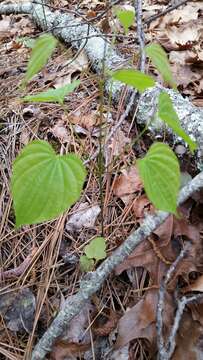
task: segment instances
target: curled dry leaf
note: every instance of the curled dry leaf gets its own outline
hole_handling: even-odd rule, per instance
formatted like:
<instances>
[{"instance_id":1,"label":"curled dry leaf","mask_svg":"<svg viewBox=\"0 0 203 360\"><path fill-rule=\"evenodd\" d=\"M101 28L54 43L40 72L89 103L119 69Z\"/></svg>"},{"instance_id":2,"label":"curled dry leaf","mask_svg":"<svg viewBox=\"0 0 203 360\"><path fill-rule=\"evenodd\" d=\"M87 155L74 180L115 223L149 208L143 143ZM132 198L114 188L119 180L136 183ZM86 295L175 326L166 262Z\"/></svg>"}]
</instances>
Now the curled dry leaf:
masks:
<instances>
[{"instance_id":1,"label":"curled dry leaf","mask_svg":"<svg viewBox=\"0 0 203 360\"><path fill-rule=\"evenodd\" d=\"M101 211L100 207L97 205L90 206L86 201L85 203L81 203L75 213L72 215L70 217L66 224L66 230L71 231L78 231L83 227L87 228L91 228L94 227L96 219Z\"/></svg>"},{"instance_id":2,"label":"curled dry leaf","mask_svg":"<svg viewBox=\"0 0 203 360\"><path fill-rule=\"evenodd\" d=\"M68 59L61 63L60 61L60 66L62 66L62 70L61 71L54 74L47 74L46 79L47 80L52 80L56 78L56 79L53 83L54 88L56 88L56 89L69 84L72 82L74 76L72 75L75 73L81 72L88 69L88 59L86 54L84 50L82 50L76 58Z\"/></svg>"},{"instance_id":3,"label":"curled dry leaf","mask_svg":"<svg viewBox=\"0 0 203 360\"><path fill-rule=\"evenodd\" d=\"M121 176L120 174L116 179L114 183L113 190L114 195L115 195L120 198L121 198L124 203L127 204L133 199L132 194L136 194L135 193L140 191L143 189L143 185L141 180L139 176L137 168L135 166L131 166L129 170L124 169Z\"/></svg>"},{"instance_id":4,"label":"curled dry leaf","mask_svg":"<svg viewBox=\"0 0 203 360\"><path fill-rule=\"evenodd\" d=\"M152 205L150 201L147 197L146 195L141 195L141 196L136 198L133 202L132 210L134 214L137 221L141 223L144 218L144 216L148 213L149 213L153 214L155 210L153 205Z\"/></svg>"},{"instance_id":5,"label":"curled dry leaf","mask_svg":"<svg viewBox=\"0 0 203 360\"><path fill-rule=\"evenodd\" d=\"M202 292L203 292L203 275L202 275L198 277L194 282L184 289L184 293L193 291Z\"/></svg>"},{"instance_id":6,"label":"curled dry leaf","mask_svg":"<svg viewBox=\"0 0 203 360\"><path fill-rule=\"evenodd\" d=\"M97 113L92 111L91 113L85 114L83 115L79 113L77 113L68 117L68 121L69 121L73 124L78 125L88 130L89 129L93 127L95 125L97 125L99 119Z\"/></svg>"},{"instance_id":7,"label":"curled dry leaf","mask_svg":"<svg viewBox=\"0 0 203 360\"><path fill-rule=\"evenodd\" d=\"M69 137L68 131L63 120L59 120L54 126L51 130L51 131L55 137L59 139L61 142L62 143L68 143L70 140L70 135Z\"/></svg>"}]
</instances>

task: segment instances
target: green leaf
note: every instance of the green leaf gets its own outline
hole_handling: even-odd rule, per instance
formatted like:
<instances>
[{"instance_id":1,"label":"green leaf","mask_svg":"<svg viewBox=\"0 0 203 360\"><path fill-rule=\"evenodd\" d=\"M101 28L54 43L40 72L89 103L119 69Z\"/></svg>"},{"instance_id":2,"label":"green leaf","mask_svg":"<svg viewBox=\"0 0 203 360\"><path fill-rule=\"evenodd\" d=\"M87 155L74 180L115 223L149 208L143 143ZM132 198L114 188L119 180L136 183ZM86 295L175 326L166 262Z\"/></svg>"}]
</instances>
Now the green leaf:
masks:
<instances>
[{"instance_id":1,"label":"green leaf","mask_svg":"<svg viewBox=\"0 0 203 360\"><path fill-rule=\"evenodd\" d=\"M94 261L93 259L89 259L86 255L84 255L80 257L80 264L81 270L87 272L93 270L94 266Z\"/></svg>"},{"instance_id":2,"label":"green leaf","mask_svg":"<svg viewBox=\"0 0 203 360\"><path fill-rule=\"evenodd\" d=\"M113 79L121 82L128 85L132 86L137 89L141 92L144 92L147 88L155 86L155 83L154 79L147 75L139 71L131 69L124 69L120 70L113 72L112 77Z\"/></svg>"},{"instance_id":3,"label":"green leaf","mask_svg":"<svg viewBox=\"0 0 203 360\"><path fill-rule=\"evenodd\" d=\"M14 203L14 207L16 218L16 226L18 227L22 225L39 223L44 221L53 219L60 215L79 199L82 189L86 174L85 169L80 159L75 154L62 155L57 155L51 146L46 141L33 141L25 147L17 157L13 165L13 172L11 180L11 189Z\"/></svg>"},{"instance_id":4,"label":"green leaf","mask_svg":"<svg viewBox=\"0 0 203 360\"><path fill-rule=\"evenodd\" d=\"M49 89L48 91L39 93L35 95L25 96L23 99L22 97L22 101L27 102L57 102L62 105L64 101L66 95L67 95L73 91L80 83L80 81L78 80L76 80L70 84L66 85L63 87L56 89Z\"/></svg>"},{"instance_id":5,"label":"green leaf","mask_svg":"<svg viewBox=\"0 0 203 360\"><path fill-rule=\"evenodd\" d=\"M31 55L28 65L26 74L22 84L24 87L30 79L36 74L45 66L47 62L54 50L57 44L57 41L52 35L48 34L44 34L37 39L34 44Z\"/></svg>"},{"instance_id":6,"label":"green leaf","mask_svg":"<svg viewBox=\"0 0 203 360\"><path fill-rule=\"evenodd\" d=\"M197 150L197 145L185 132L182 128L177 114L173 106L173 104L169 95L165 92L161 92L159 96L158 105L158 115L161 119L163 121L179 136L184 139L186 143L188 143L189 146L192 153L193 153L196 148Z\"/></svg>"},{"instance_id":7,"label":"green leaf","mask_svg":"<svg viewBox=\"0 0 203 360\"><path fill-rule=\"evenodd\" d=\"M165 81L174 88L176 89L176 84L174 79L172 73L168 59L167 55L163 48L158 44L151 44L145 47L145 51L147 55L151 60L153 64L157 69L163 77L164 81Z\"/></svg>"},{"instance_id":8,"label":"green leaf","mask_svg":"<svg viewBox=\"0 0 203 360\"><path fill-rule=\"evenodd\" d=\"M126 35L127 34L130 27L133 23L135 18L135 12L133 11L120 9L118 10L117 10L116 14L125 31Z\"/></svg>"},{"instance_id":9,"label":"green leaf","mask_svg":"<svg viewBox=\"0 0 203 360\"><path fill-rule=\"evenodd\" d=\"M105 239L102 237L98 237L94 239L93 239L90 244L85 247L84 251L86 255L89 259L93 259L97 260L97 261L105 258L106 256L106 248Z\"/></svg>"},{"instance_id":10,"label":"green leaf","mask_svg":"<svg viewBox=\"0 0 203 360\"><path fill-rule=\"evenodd\" d=\"M161 143L154 143L150 148L144 158L137 161L139 173L144 184L144 186L147 196L157 209L172 213L177 214L176 210L177 206L177 198L180 187L180 169L178 160L176 156L173 152L168 145Z\"/></svg>"}]
</instances>

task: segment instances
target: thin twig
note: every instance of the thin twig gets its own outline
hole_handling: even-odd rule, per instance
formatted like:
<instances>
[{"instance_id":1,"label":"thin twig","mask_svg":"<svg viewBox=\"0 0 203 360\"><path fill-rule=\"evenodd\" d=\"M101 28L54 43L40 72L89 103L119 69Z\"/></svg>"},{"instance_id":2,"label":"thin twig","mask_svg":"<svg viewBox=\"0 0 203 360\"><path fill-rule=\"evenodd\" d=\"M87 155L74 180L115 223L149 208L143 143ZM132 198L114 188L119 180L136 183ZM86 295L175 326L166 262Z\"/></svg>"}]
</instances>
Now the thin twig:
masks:
<instances>
[{"instance_id":1,"label":"thin twig","mask_svg":"<svg viewBox=\"0 0 203 360\"><path fill-rule=\"evenodd\" d=\"M106 279L112 272L118 264L122 263L125 258L148 236L160 225L165 221L168 216L168 213L159 211L154 216L148 215L141 226L136 230L124 241L120 247L115 250L111 256L110 256L93 272L88 273L85 278L81 281L79 292L73 296L70 303L70 299L59 313L34 349L32 356L32 360L42 360L51 349L56 338L61 336L72 318L79 313L79 312L94 293L99 290ZM187 199L196 191L203 187L203 172L201 172L189 183L185 187L181 189L178 201L178 205L182 203Z\"/></svg>"},{"instance_id":2,"label":"thin twig","mask_svg":"<svg viewBox=\"0 0 203 360\"><path fill-rule=\"evenodd\" d=\"M144 21L145 22L143 23L148 25L153 21L157 19L162 16L163 16L172 11L176 9L182 5L186 4L189 1L187 0L182 0L178 3L176 3L168 7L164 10L159 13L152 16L148 18Z\"/></svg>"},{"instance_id":3,"label":"thin twig","mask_svg":"<svg viewBox=\"0 0 203 360\"><path fill-rule=\"evenodd\" d=\"M170 267L166 274L164 281L161 284L159 292L159 298L157 308L157 317L156 315L157 321L156 325L157 331L157 345L159 354L159 358L162 359L166 356L166 348L164 344L163 331L163 320L164 300L167 286L172 277L172 276L176 269L178 264L183 258L186 255L188 248L187 246L186 248L182 249L179 255Z\"/></svg>"},{"instance_id":4,"label":"thin twig","mask_svg":"<svg viewBox=\"0 0 203 360\"><path fill-rule=\"evenodd\" d=\"M145 70L145 58L146 58L144 49L145 47L145 39L143 27L142 18L142 0L135 0L136 22L137 20L137 34L139 46L140 52L140 66L139 64L140 71L144 72Z\"/></svg>"}]
</instances>

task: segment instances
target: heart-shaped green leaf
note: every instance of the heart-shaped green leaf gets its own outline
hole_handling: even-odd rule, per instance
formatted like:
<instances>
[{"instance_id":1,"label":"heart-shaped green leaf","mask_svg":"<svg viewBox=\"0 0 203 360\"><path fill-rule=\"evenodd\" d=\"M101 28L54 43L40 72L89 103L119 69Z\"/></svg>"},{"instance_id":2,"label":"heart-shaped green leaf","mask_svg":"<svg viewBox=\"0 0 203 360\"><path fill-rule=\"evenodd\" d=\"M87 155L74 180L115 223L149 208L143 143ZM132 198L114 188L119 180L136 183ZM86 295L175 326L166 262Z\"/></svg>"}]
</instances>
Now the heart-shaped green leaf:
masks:
<instances>
[{"instance_id":1,"label":"heart-shaped green leaf","mask_svg":"<svg viewBox=\"0 0 203 360\"><path fill-rule=\"evenodd\" d=\"M105 239L102 237L98 237L94 239L93 239L90 244L89 244L85 247L84 251L86 255L89 259L93 259L97 260L97 261L105 258L106 256L106 248Z\"/></svg>"},{"instance_id":2,"label":"heart-shaped green leaf","mask_svg":"<svg viewBox=\"0 0 203 360\"><path fill-rule=\"evenodd\" d=\"M147 55L151 60L154 65L162 76L165 81L174 88L176 88L176 84L174 79L172 73L168 59L167 55L162 47L158 44L150 44L145 47L145 51Z\"/></svg>"},{"instance_id":3,"label":"heart-shaped green leaf","mask_svg":"<svg viewBox=\"0 0 203 360\"><path fill-rule=\"evenodd\" d=\"M150 148L144 158L137 161L137 164L140 176L144 184L144 188L148 197L157 209L176 214L177 202L177 198L180 187L180 169L178 160L176 156L173 152L168 145L161 143L154 143Z\"/></svg>"},{"instance_id":4,"label":"heart-shaped green leaf","mask_svg":"<svg viewBox=\"0 0 203 360\"><path fill-rule=\"evenodd\" d=\"M64 101L66 95L67 95L73 91L80 83L80 81L78 80L76 80L70 84L66 85L63 87L56 89L50 89L45 92L42 92L35 95L26 96L23 98L21 99L25 102L57 102L62 105Z\"/></svg>"},{"instance_id":5,"label":"heart-shaped green leaf","mask_svg":"<svg viewBox=\"0 0 203 360\"><path fill-rule=\"evenodd\" d=\"M125 31L126 35L128 32L128 30L133 23L135 19L135 12L130 10L118 9L116 12L116 14Z\"/></svg>"},{"instance_id":6,"label":"heart-shaped green leaf","mask_svg":"<svg viewBox=\"0 0 203 360\"><path fill-rule=\"evenodd\" d=\"M158 115L161 119L163 121L179 136L184 139L186 143L188 143L189 146L192 153L197 148L197 144L189 137L182 128L177 114L173 106L173 104L169 95L165 92L161 92L159 96L158 107Z\"/></svg>"},{"instance_id":7,"label":"heart-shaped green leaf","mask_svg":"<svg viewBox=\"0 0 203 360\"><path fill-rule=\"evenodd\" d=\"M128 85L132 86L138 90L140 92L144 92L147 88L155 86L155 82L152 77L149 76L139 71L131 69L121 69L123 70L118 70L114 72L113 71L112 77L113 79L121 82Z\"/></svg>"},{"instance_id":8,"label":"heart-shaped green leaf","mask_svg":"<svg viewBox=\"0 0 203 360\"><path fill-rule=\"evenodd\" d=\"M57 40L51 35L49 34L45 34L41 36L40 36L35 42L33 46L31 56L28 65L26 74L24 79L22 83L23 86L25 86L29 80L43 68L46 64L49 58L53 52L57 44Z\"/></svg>"},{"instance_id":9,"label":"heart-shaped green leaf","mask_svg":"<svg viewBox=\"0 0 203 360\"><path fill-rule=\"evenodd\" d=\"M82 255L80 258L80 264L81 270L87 272L93 270L94 266L94 261L93 259L89 259L86 255Z\"/></svg>"},{"instance_id":10,"label":"heart-shaped green leaf","mask_svg":"<svg viewBox=\"0 0 203 360\"><path fill-rule=\"evenodd\" d=\"M16 217L16 227L26 224L34 224L53 219L61 214L77 201L80 196L86 174L85 169L80 159L75 154L63 155L57 155L51 146L46 141L33 141L23 149L14 162L13 167L13 172L11 180L11 187L14 204L14 208Z\"/></svg>"}]
</instances>

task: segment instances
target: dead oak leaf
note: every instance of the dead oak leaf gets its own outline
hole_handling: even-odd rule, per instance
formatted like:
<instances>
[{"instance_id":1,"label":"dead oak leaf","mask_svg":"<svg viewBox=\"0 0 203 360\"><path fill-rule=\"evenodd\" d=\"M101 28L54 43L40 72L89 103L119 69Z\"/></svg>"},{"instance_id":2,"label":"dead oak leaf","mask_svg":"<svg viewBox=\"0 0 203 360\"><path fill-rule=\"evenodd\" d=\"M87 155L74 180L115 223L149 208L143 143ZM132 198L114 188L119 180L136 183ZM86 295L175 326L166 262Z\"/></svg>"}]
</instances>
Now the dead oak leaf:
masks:
<instances>
[{"instance_id":1,"label":"dead oak leaf","mask_svg":"<svg viewBox=\"0 0 203 360\"><path fill-rule=\"evenodd\" d=\"M174 275L170 282L170 288L175 288L178 276L188 276L189 272L197 270L198 265L197 256L199 249L199 231L193 226L189 224L183 219L175 219L171 214L161 226L154 231L154 233L157 237L152 236L145 240L140 244L139 244L129 257L118 266L117 266L115 271L117 275L133 267L144 267L149 273L154 285L159 285L169 265L175 260L179 253L182 241L180 237L184 236L192 241L193 243L187 255L183 260L179 262Z\"/></svg>"},{"instance_id":2,"label":"dead oak leaf","mask_svg":"<svg viewBox=\"0 0 203 360\"><path fill-rule=\"evenodd\" d=\"M183 316L180 323L180 326L177 333L176 340L176 348L174 353L171 359L174 360L193 360L202 359L202 334L203 328L198 321L194 321L189 313L184 312Z\"/></svg>"},{"instance_id":3,"label":"dead oak leaf","mask_svg":"<svg viewBox=\"0 0 203 360\"><path fill-rule=\"evenodd\" d=\"M158 300L158 289L150 289L144 296L141 300L124 314L119 321L118 326L118 337L116 343L116 348L123 347L131 341L138 338L143 338L147 340L150 346L150 353L156 351L156 312ZM166 331L169 330L173 320L174 308L173 298L170 294L166 293L165 300L164 319L163 317L164 324Z\"/></svg>"},{"instance_id":4,"label":"dead oak leaf","mask_svg":"<svg viewBox=\"0 0 203 360\"><path fill-rule=\"evenodd\" d=\"M143 185L139 175L138 172L137 168L135 166L131 166L129 170L123 169L122 174L117 177L114 183L113 187L113 191L114 195L122 199L125 204L129 203L129 201L133 198L129 195L135 194L135 193L140 191L143 189Z\"/></svg>"}]
</instances>

